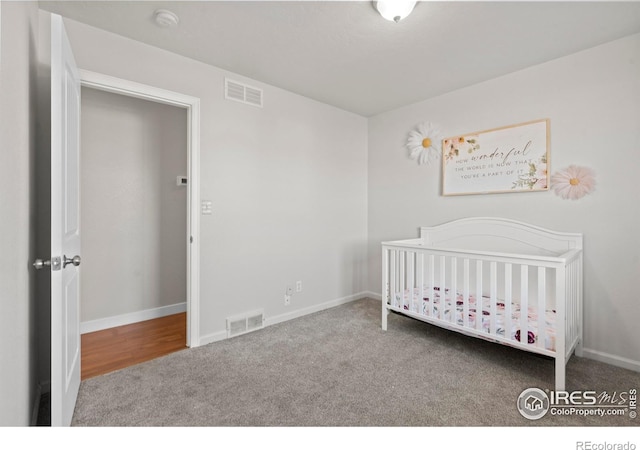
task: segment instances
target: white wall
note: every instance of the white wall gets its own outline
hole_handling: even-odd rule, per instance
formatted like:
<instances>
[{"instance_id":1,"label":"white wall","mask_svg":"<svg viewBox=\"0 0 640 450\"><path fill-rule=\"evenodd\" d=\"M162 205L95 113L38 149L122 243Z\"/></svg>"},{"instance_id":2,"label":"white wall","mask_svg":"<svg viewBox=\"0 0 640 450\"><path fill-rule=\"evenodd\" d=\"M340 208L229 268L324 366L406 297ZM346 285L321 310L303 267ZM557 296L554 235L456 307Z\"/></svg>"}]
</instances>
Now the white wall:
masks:
<instances>
[{"instance_id":1,"label":"white wall","mask_svg":"<svg viewBox=\"0 0 640 450\"><path fill-rule=\"evenodd\" d=\"M70 20L64 20L78 67L201 98L201 199L213 202L213 215L201 217L201 335L204 341L223 336L226 317L264 307L266 317L273 322L321 307L327 303L360 294L366 285L367 161L367 119L249 79L249 84L264 88L264 109L224 100L223 89L225 75L243 81L241 77L201 63ZM285 286L303 280L303 292L295 294L289 307L284 306Z\"/></svg>"},{"instance_id":2,"label":"white wall","mask_svg":"<svg viewBox=\"0 0 640 450\"><path fill-rule=\"evenodd\" d=\"M0 265L0 426L24 426L30 424L36 395L36 356L37 352L35 318L38 305L35 300L34 285L35 271L31 265L35 256L34 212L35 208L34 188L35 120L37 45L37 5L33 3L0 2L0 210L0 248L2 252Z\"/></svg>"},{"instance_id":3,"label":"white wall","mask_svg":"<svg viewBox=\"0 0 640 450\"><path fill-rule=\"evenodd\" d=\"M82 88L81 224L83 256L81 322L92 321L186 303L187 186L176 186L176 176L187 174L187 113L185 109L91 89Z\"/></svg>"},{"instance_id":4,"label":"white wall","mask_svg":"<svg viewBox=\"0 0 640 450\"><path fill-rule=\"evenodd\" d=\"M369 122L369 290L380 293L381 261L380 241L418 237L418 227L470 216L500 216L528 222L551 229L584 233L585 317L584 324L586 355L640 370L640 341L637 334L640 306L637 283L640 272L640 206L637 181L640 162L640 34L614 42L373 117ZM441 165L420 166L408 158L404 146L409 133L419 122L430 121L441 125L446 137L549 117L551 137L550 164L552 173L571 164L588 166L595 170L598 184L595 193L577 201L562 200L551 192L514 193L452 197L440 197Z\"/></svg>"}]
</instances>

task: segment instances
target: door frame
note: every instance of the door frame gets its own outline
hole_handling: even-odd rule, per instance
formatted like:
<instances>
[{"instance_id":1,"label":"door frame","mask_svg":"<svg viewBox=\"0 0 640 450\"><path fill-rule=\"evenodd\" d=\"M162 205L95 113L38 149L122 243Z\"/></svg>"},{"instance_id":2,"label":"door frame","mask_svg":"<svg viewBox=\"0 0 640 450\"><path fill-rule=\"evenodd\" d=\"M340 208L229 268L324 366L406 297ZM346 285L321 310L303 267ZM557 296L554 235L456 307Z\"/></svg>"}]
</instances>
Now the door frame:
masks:
<instances>
[{"instance_id":1,"label":"door frame","mask_svg":"<svg viewBox=\"0 0 640 450\"><path fill-rule=\"evenodd\" d=\"M79 69L81 86L178 107L186 109L188 118L188 175L187 230L187 305L187 347L196 347L200 345L199 323L200 299L199 281L200 275L200 221L199 212L200 201L199 197L200 187L200 104L199 98L95 72Z\"/></svg>"}]
</instances>

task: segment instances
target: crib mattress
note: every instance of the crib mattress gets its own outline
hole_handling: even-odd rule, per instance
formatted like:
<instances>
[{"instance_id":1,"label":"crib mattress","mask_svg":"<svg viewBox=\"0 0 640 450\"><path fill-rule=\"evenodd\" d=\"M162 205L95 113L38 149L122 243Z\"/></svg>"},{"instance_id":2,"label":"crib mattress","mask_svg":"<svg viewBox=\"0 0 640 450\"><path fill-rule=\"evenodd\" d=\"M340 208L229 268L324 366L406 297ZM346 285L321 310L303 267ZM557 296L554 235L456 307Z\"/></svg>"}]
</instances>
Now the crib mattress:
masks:
<instances>
[{"instance_id":1,"label":"crib mattress","mask_svg":"<svg viewBox=\"0 0 640 450\"><path fill-rule=\"evenodd\" d=\"M464 296L460 293L456 293L454 307L454 298L449 289L446 288L443 303L440 287L434 287L433 318L440 318L440 310L444 306L444 320L450 322L452 311L455 311L455 320L458 326L464 326ZM510 329L510 339L517 342L521 342L521 324L520 320L522 316L521 305L512 301L511 320L505 323L505 302L497 299L496 306L496 335L504 337L506 329ZM423 291L425 297L420 301L421 292L419 288L415 288L413 294L413 309L410 308L410 289L406 289L403 293L398 291L395 296L395 306L427 317L431 316L431 300L428 296L431 288L425 287ZM547 350L555 351L555 324L556 314L555 310L546 310L544 323L545 331L545 346ZM527 313L527 343L532 344L538 343L539 315L536 307L529 307ZM491 301L489 297L483 295L481 311L482 329L485 333L490 333L491 319ZM476 329L476 319L478 315L478 301L475 295L469 294L469 310L468 328Z\"/></svg>"}]
</instances>

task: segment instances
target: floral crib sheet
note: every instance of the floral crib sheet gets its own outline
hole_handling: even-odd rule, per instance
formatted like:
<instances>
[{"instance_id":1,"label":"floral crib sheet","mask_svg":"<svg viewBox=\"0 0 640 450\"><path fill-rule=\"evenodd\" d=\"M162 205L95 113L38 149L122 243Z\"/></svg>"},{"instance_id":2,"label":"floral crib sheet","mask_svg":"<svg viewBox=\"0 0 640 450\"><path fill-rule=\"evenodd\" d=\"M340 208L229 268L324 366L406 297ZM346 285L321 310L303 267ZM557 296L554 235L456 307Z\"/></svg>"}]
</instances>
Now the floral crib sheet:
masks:
<instances>
[{"instance_id":1,"label":"floral crib sheet","mask_svg":"<svg viewBox=\"0 0 640 450\"><path fill-rule=\"evenodd\" d=\"M428 296L431 288L425 286L423 292L425 297L420 302L420 288L414 288L413 297L414 303L412 312L426 316L430 316L431 310L430 300ZM546 310L545 315L545 346L547 350L555 351L555 322L556 314L555 310ZM538 312L536 307L529 307L527 314L527 342L532 345L538 342ZM511 319L510 327L512 340L521 342L520 320L522 312L520 303L512 302ZM497 335L505 336L505 304L503 300L498 299L496 303L496 331ZM489 334L491 321L491 301L489 297L482 296L482 330ZM455 303L455 317L457 325L464 326L464 303L462 294L457 292ZM477 313L477 297L473 294L469 294L469 318L468 327L475 329ZM395 306L401 307L405 310L410 311L410 290L406 289L403 294L399 291L395 295ZM440 318L441 298L441 291L440 287L434 287L433 317ZM452 301L450 290L446 288L444 306L444 320L451 321Z\"/></svg>"}]
</instances>

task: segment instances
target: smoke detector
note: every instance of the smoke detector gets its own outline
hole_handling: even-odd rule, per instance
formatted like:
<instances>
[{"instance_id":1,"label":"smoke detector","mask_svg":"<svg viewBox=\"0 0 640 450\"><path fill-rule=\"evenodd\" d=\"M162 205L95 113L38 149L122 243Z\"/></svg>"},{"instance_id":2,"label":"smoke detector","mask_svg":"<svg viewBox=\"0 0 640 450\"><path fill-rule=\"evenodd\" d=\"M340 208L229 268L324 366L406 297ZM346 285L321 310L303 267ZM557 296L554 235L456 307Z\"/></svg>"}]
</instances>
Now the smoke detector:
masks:
<instances>
[{"instance_id":1,"label":"smoke detector","mask_svg":"<svg viewBox=\"0 0 640 450\"><path fill-rule=\"evenodd\" d=\"M160 9L155 11L154 16L155 14L155 21L158 26L165 28L175 27L179 22L178 16L174 13L168 10Z\"/></svg>"}]
</instances>

